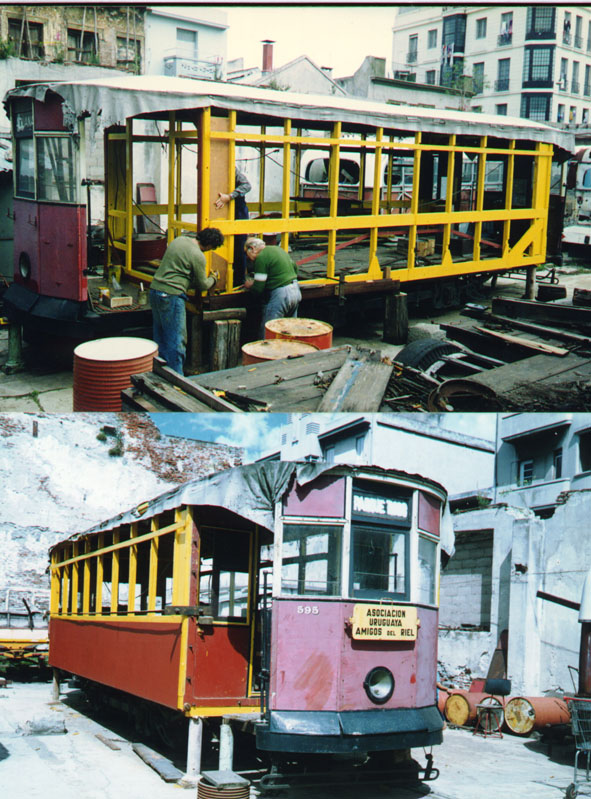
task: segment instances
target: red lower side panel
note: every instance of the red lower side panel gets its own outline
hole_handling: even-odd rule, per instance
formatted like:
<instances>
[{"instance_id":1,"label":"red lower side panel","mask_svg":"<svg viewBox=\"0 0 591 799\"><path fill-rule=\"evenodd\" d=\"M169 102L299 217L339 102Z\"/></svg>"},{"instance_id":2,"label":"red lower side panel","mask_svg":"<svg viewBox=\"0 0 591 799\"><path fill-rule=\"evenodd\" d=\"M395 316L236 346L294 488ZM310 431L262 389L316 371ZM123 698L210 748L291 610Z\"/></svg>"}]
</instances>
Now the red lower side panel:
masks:
<instances>
[{"instance_id":1,"label":"red lower side panel","mask_svg":"<svg viewBox=\"0 0 591 799\"><path fill-rule=\"evenodd\" d=\"M215 625L200 635L193 629L189 634L189 643L194 653L193 668L191 669L191 658L188 663L188 673L192 678L192 684L187 685L186 701L206 706L208 699L224 699L229 704L245 698L247 693L248 664L251 627L227 626L219 626Z\"/></svg>"},{"instance_id":2,"label":"red lower side panel","mask_svg":"<svg viewBox=\"0 0 591 799\"><path fill-rule=\"evenodd\" d=\"M174 624L121 621L89 622L61 619L51 619L49 633L50 646L49 661L52 666L172 708L177 708L177 698L181 634L180 625Z\"/></svg>"}]
</instances>

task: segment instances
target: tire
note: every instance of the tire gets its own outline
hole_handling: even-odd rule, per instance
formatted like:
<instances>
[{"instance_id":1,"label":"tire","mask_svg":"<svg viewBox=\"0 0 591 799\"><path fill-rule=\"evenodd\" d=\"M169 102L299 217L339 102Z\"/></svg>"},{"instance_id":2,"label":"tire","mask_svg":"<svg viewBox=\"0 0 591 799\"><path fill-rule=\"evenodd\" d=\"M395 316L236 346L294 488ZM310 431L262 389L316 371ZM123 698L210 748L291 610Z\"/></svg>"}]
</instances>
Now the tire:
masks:
<instances>
[{"instance_id":1,"label":"tire","mask_svg":"<svg viewBox=\"0 0 591 799\"><path fill-rule=\"evenodd\" d=\"M575 783L571 783L567 788L566 790L565 799L574 799L578 796L578 792L577 787Z\"/></svg>"},{"instance_id":2,"label":"tire","mask_svg":"<svg viewBox=\"0 0 591 799\"><path fill-rule=\"evenodd\" d=\"M396 361L405 365L419 369L426 369L441 358L441 356L461 351L460 347L450 342L434 339L421 339L412 342L402 349L395 357Z\"/></svg>"}]
</instances>

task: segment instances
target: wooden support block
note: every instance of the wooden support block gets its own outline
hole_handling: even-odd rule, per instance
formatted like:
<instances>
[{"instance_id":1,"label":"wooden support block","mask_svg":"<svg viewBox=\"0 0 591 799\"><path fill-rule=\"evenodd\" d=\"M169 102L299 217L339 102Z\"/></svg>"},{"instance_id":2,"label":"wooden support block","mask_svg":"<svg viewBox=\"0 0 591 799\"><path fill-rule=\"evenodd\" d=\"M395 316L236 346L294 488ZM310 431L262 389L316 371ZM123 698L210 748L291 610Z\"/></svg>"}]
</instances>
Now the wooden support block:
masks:
<instances>
[{"instance_id":1,"label":"wooden support block","mask_svg":"<svg viewBox=\"0 0 591 799\"><path fill-rule=\"evenodd\" d=\"M210 370L215 371L222 370L228 367L228 336L229 324L227 320L213 321L210 345Z\"/></svg>"},{"instance_id":2,"label":"wooden support block","mask_svg":"<svg viewBox=\"0 0 591 799\"><path fill-rule=\"evenodd\" d=\"M240 363L241 357L240 337L241 335L241 320L228 320L228 338L227 361L227 368L232 368L236 366Z\"/></svg>"},{"instance_id":3,"label":"wooden support block","mask_svg":"<svg viewBox=\"0 0 591 799\"><path fill-rule=\"evenodd\" d=\"M156 771L165 782L177 782L183 777L183 773L175 767L173 763L169 760L143 744L135 743L132 746L134 752L148 765Z\"/></svg>"},{"instance_id":4,"label":"wooden support block","mask_svg":"<svg viewBox=\"0 0 591 799\"><path fill-rule=\"evenodd\" d=\"M573 295L573 305L580 306L591 306L591 291L586 289L574 288Z\"/></svg>"},{"instance_id":5,"label":"wooden support block","mask_svg":"<svg viewBox=\"0 0 591 799\"><path fill-rule=\"evenodd\" d=\"M198 370L203 364L203 311L199 310L198 311L187 314L189 339L187 350L187 370L192 372Z\"/></svg>"},{"instance_id":6,"label":"wooden support block","mask_svg":"<svg viewBox=\"0 0 591 799\"><path fill-rule=\"evenodd\" d=\"M395 344L403 344L407 342L408 336L408 320L407 297L406 293L394 293L386 295L385 299L383 333L383 341Z\"/></svg>"},{"instance_id":7,"label":"wooden support block","mask_svg":"<svg viewBox=\"0 0 591 799\"><path fill-rule=\"evenodd\" d=\"M393 369L393 363L387 364L382 362L379 356L373 356L368 353L362 353L360 357L351 357L346 360L326 392L317 409L318 412L355 412L359 411L372 412L378 411L382 403Z\"/></svg>"}]
</instances>

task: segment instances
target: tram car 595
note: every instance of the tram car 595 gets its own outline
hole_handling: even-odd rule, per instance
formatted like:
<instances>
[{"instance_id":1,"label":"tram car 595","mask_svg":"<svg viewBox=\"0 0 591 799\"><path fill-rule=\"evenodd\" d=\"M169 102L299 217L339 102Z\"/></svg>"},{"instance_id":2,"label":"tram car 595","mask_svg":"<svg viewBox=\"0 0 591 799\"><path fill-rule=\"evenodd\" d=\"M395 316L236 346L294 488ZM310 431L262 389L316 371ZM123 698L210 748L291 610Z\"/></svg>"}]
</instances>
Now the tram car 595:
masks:
<instances>
[{"instance_id":1,"label":"tram car 595","mask_svg":"<svg viewBox=\"0 0 591 799\"><path fill-rule=\"evenodd\" d=\"M51 551L50 663L54 668L135 697L144 703L143 722L163 718L164 712L189 718L188 773L200 773L202 730L239 720L241 729L249 725L258 750L275 763L337 758L342 771L342 757L383 764L391 771L408 771L427 780L437 776L429 754L426 769L410 760L410 749L441 743L443 721L436 704L439 559L441 548L453 541L445 490L431 479L380 468L313 463L269 462L233 468L208 478L193 481L54 546Z\"/></svg>"}]
</instances>

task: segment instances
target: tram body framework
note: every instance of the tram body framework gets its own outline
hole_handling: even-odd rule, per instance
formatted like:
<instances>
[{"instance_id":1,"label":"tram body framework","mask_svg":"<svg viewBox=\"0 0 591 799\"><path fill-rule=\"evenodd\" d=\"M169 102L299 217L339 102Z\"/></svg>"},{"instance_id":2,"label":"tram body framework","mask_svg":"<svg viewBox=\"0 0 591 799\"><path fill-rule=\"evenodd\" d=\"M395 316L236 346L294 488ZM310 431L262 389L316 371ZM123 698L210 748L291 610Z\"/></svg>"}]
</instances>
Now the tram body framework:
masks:
<instances>
[{"instance_id":1,"label":"tram body framework","mask_svg":"<svg viewBox=\"0 0 591 799\"><path fill-rule=\"evenodd\" d=\"M227 237L223 248L207 255L208 269L218 269L222 277L215 294L193 298L188 311L242 306L249 300L235 284L233 268L237 236L261 235L279 243L298 260L304 302L351 295L385 293L404 288L534 267L545 262L552 159L564 159L573 146L572 134L528 120L442 110L384 104L354 99L301 95L207 81L137 76L18 87L4 99L12 121L15 150L15 274L5 299L10 317L100 325L106 330L131 324L142 310L134 302L129 309L105 309L98 300L100 284L113 275L130 286L148 286L166 244L179 234L214 225ZM85 157L90 132L104 132L104 272L96 278L89 273L86 236ZM247 198L250 219L234 219L233 204L216 210L217 191L234 189L236 167L251 154L256 161L257 183ZM312 151L327 162L327 191L323 204L308 194L302 166ZM353 160L360 170L354 196L344 197L339 185L342 168ZM466 157L473 163L474 186L468 208L461 188ZM149 165L161 199L146 201L139 190ZM280 200L266 173L271 154L280 183ZM405 193L396 192L396 162L405 164ZM424 259L419 243L424 236L434 241L433 257ZM487 184L487 162L496 164L495 191ZM387 248L396 239L397 257ZM157 178L164 163L164 179Z\"/></svg>"},{"instance_id":2,"label":"tram body framework","mask_svg":"<svg viewBox=\"0 0 591 799\"><path fill-rule=\"evenodd\" d=\"M450 524L444 489L429 478L376 468L275 462L239 467L181 487L51 548L50 666L112 688L193 720L215 722L226 716L258 713L254 727L257 748L273 757L319 754L358 755L400 751L441 743L443 721L436 704L439 565L441 547L450 548Z\"/></svg>"}]
</instances>

